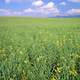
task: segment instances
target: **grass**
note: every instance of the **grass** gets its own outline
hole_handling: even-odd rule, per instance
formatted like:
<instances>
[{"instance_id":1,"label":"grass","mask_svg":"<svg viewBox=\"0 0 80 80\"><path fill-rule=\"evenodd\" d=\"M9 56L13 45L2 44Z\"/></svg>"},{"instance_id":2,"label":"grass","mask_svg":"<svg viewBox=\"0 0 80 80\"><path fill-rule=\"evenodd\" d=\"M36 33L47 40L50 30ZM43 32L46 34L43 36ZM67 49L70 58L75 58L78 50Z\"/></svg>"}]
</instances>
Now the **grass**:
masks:
<instances>
[{"instance_id":1,"label":"grass","mask_svg":"<svg viewBox=\"0 0 80 80\"><path fill-rule=\"evenodd\" d=\"M67 19L59 18L61 19L55 18L37 18L19 17L0 17L0 80L80 80L80 22L79 24L80 20L79 18L65 18Z\"/></svg>"}]
</instances>

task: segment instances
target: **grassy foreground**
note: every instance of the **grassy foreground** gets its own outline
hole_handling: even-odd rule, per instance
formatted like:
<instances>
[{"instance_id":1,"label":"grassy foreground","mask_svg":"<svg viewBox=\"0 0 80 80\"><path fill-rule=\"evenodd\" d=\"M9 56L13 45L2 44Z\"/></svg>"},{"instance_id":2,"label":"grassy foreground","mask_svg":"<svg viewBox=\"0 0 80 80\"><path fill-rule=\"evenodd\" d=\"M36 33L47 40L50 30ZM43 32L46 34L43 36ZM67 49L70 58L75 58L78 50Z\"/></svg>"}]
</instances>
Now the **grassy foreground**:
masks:
<instances>
[{"instance_id":1,"label":"grassy foreground","mask_svg":"<svg viewBox=\"0 0 80 80\"><path fill-rule=\"evenodd\" d=\"M53 18L55 19L49 18L43 18L45 19L39 18L34 18L16 17L0 17L0 80L80 80L80 19L75 18L73 19L69 18L65 19L59 19Z\"/></svg>"}]
</instances>

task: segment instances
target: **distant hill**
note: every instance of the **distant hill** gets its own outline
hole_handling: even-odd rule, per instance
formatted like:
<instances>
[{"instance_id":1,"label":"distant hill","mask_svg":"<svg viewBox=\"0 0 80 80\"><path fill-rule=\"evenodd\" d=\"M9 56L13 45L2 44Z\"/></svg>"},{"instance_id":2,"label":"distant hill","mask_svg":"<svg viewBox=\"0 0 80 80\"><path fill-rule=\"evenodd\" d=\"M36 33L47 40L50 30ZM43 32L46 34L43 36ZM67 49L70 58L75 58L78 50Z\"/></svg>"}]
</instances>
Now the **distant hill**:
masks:
<instances>
[{"instance_id":1,"label":"distant hill","mask_svg":"<svg viewBox=\"0 0 80 80\"><path fill-rule=\"evenodd\" d=\"M51 18L80 18L80 15L77 15L73 16L54 16L56 17L52 16L48 16Z\"/></svg>"}]
</instances>

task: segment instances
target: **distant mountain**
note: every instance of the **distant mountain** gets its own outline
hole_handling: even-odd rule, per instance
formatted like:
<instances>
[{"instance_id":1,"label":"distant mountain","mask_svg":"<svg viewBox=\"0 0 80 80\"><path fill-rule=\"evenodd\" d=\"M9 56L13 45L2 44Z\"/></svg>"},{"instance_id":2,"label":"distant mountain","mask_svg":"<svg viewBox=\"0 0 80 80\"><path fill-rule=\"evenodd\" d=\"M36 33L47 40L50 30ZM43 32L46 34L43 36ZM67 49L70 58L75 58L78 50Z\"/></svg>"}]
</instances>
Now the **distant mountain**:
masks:
<instances>
[{"instance_id":1,"label":"distant mountain","mask_svg":"<svg viewBox=\"0 0 80 80\"><path fill-rule=\"evenodd\" d=\"M80 15L75 15L71 16L72 15L68 16L57 16L53 17L55 16L50 16L50 18L80 18Z\"/></svg>"}]
</instances>

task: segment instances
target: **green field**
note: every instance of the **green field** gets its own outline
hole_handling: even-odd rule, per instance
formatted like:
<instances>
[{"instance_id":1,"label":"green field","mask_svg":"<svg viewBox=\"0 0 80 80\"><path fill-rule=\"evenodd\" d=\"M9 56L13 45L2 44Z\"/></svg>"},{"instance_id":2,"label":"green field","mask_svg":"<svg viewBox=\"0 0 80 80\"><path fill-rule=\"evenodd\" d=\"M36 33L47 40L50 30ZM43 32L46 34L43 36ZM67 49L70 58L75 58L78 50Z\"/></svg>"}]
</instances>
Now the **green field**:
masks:
<instances>
[{"instance_id":1,"label":"green field","mask_svg":"<svg viewBox=\"0 0 80 80\"><path fill-rule=\"evenodd\" d=\"M80 18L40 18L22 17L0 17L0 80L80 80Z\"/></svg>"}]
</instances>

